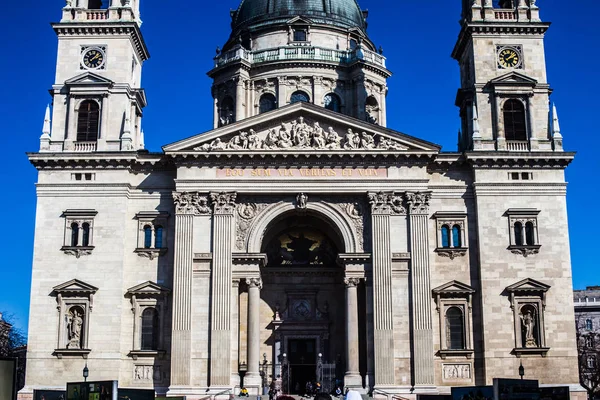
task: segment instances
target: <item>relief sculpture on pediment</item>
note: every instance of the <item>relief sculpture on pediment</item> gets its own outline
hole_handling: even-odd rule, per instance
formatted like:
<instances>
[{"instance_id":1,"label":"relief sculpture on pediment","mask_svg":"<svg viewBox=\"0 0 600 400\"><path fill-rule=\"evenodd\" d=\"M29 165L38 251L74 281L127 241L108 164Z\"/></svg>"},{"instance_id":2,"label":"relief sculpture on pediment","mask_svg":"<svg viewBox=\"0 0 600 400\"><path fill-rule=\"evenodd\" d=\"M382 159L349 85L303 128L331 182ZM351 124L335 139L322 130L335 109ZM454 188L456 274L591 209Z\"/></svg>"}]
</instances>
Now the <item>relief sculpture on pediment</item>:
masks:
<instances>
[{"instance_id":1,"label":"relief sculpture on pediment","mask_svg":"<svg viewBox=\"0 0 600 400\"><path fill-rule=\"evenodd\" d=\"M253 130L241 131L236 135L226 141L220 138L215 138L212 142L203 144L193 150L197 151L214 152L219 151L242 150L298 150L302 151L311 150L337 150L360 151L368 150L395 151L407 150L407 147L389 138L379 135L375 135L364 132L354 132L351 128L347 128L346 133L343 137L331 126L324 129L318 121L308 122L301 115L299 118L288 123L282 123L279 127L268 129L262 136Z\"/></svg>"}]
</instances>

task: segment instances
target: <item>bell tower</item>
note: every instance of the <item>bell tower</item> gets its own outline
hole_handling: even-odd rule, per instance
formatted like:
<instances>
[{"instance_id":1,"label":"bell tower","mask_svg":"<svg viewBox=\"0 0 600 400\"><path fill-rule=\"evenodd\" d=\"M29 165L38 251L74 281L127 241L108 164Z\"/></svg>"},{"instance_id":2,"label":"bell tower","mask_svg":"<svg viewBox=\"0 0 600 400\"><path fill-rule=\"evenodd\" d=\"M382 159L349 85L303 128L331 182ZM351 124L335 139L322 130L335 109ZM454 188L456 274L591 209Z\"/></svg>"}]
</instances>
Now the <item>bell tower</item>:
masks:
<instances>
[{"instance_id":1,"label":"bell tower","mask_svg":"<svg viewBox=\"0 0 600 400\"><path fill-rule=\"evenodd\" d=\"M559 131L554 130L552 121L558 118L551 110L549 98L552 91L547 80L544 46L544 36L551 24L540 20L540 11L535 0L463 0L461 24L462 29L452 55L460 64L461 85L455 102L459 109L462 123L459 145L459 151L506 151L515 152L562 151L562 138Z\"/></svg>"},{"instance_id":2,"label":"bell tower","mask_svg":"<svg viewBox=\"0 0 600 400\"><path fill-rule=\"evenodd\" d=\"M40 152L81 152L136 151L144 147L141 125L142 111L146 104L145 92L141 87L142 66L149 56L140 28L139 0L67 0L60 21L52 25L58 37L57 65L55 82L50 92L53 98L52 125L50 130L47 116L44 132L40 140Z\"/></svg>"}]
</instances>

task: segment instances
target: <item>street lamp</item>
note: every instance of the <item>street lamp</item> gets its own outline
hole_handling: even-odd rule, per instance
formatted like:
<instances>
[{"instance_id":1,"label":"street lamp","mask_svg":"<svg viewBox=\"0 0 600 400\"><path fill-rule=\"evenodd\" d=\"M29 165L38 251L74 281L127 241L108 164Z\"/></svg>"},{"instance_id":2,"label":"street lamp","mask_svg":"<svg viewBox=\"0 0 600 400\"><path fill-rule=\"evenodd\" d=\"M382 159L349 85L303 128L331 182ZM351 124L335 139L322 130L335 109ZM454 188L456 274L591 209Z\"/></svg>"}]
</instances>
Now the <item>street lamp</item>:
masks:
<instances>
[{"instance_id":1,"label":"street lamp","mask_svg":"<svg viewBox=\"0 0 600 400\"><path fill-rule=\"evenodd\" d=\"M87 360L85 366L83 370L83 374L84 382L87 382L87 379L89 375L89 370L87 364Z\"/></svg>"},{"instance_id":2,"label":"street lamp","mask_svg":"<svg viewBox=\"0 0 600 400\"><path fill-rule=\"evenodd\" d=\"M520 365L518 370L519 374L520 377L522 381L523 379L525 374L525 370L522 364L522 360L520 363Z\"/></svg>"}]
</instances>

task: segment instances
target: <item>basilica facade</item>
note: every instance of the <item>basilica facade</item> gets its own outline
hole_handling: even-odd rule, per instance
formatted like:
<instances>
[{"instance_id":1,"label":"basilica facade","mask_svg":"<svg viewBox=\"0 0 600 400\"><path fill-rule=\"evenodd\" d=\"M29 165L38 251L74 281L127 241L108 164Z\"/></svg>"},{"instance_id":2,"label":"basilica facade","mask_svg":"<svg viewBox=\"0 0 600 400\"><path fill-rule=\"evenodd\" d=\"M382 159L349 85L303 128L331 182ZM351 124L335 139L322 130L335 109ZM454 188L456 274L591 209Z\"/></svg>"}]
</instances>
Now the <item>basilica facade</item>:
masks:
<instances>
[{"instance_id":1,"label":"basilica facade","mask_svg":"<svg viewBox=\"0 0 600 400\"><path fill-rule=\"evenodd\" d=\"M79 381L84 364L91 370L90 380L118 380L121 388L155 389L156 394L199 399L212 394L237 393L243 385L254 395L273 385L284 393L302 394L306 381L319 382L326 391L340 385L376 396L416 399L419 394L447 394L455 386L491 385L493 378L518 378L519 365L544 385L570 385L573 399L585 398L578 382L564 171L575 155L564 151L556 110L550 106L543 42L550 24L542 21L535 0L464 0L459 35L453 55L460 65L461 83L456 100L462 124L458 151L445 152L435 144L386 127L387 61L367 35L367 14L354 0L296 1L243 0L232 16L232 33L216 57L213 66L214 130L167 145L158 153L146 152L141 122L147 96L140 86L143 63L150 57L140 29L139 0L112 0L106 8L100 0L68 0L59 23L52 24L58 37L58 58L52 108L47 110L39 151L28 155L39 174L26 385L19 397L28 400L36 389L64 389L66 382Z\"/></svg>"}]
</instances>

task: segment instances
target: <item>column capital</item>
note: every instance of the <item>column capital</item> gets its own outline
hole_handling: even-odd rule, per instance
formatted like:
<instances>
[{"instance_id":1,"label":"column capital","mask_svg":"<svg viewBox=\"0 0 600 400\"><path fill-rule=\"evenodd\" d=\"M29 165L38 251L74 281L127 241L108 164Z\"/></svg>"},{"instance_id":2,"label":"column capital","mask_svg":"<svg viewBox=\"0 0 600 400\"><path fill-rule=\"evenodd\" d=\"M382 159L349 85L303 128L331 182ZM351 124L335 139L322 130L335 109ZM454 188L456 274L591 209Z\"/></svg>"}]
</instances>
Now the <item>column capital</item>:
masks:
<instances>
[{"instance_id":1,"label":"column capital","mask_svg":"<svg viewBox=\"0 0 600 400\"><path fill-rule=\"evenodd\" d=\"M263 279L254 277L252 278L246 278L246 282L250 288L255 288L262 289L262 280Z\"/></svg>"},{"instance_id":2,"label":"column capital","mask_svg":"<svg viewBox=\"0 0 600 400\"><path fill-rule=\"evenodd\" d=\"M215 214L233 214L235 210L236 206L237 192L224 192L216 193L212 192L214 193L210 193L210 197Z\"/></svg>"},{"instance_id":3,"label":"column capital","mask_svg":"<svg viewBox=\"0 0 600 400\"><path fill-rule=\"evenodd\" d=\"M423 214L427 215L429 211L429 207L431 198L431 192L418 192L414 193L408 192L404 195L406 196L406 201L408 205L409 213L413 215L416 214Z\"/></svg>"},{"instance_id":4,"label":"column capital","mask_svg":"<svg viewBox=\"0 0 600 400\"><path fill-rule=\"evenodd\" d=\"M232 288L239 288L241 279L233 279L232 282Z\"/></svg>"},{"instance_id":5,"label":"column capital","mask_svg":"<svg viewBox=\"0 0 600 400\"><path fill-rule=\"evenodd\" d=\"M211 213L210 207L208 205L208 197L197 192L173 192L173 198L176 214L189 215L207 215Z\"/></svg>"},{"instance_id":6,"label":"column capital","mask_svg":"<svg viewBox=\"0 0 600 400\"><path fill-rule=\"evenodd\" d=\"M344 280L344 284L349 288L356 287L360 284L361 278L357 277L345 277Z\"/></svg>"},{"instance_id":7,"label":"column capital","mask_svg":"<svg viewBox=\"0 0 600 400\"><path fill-rule=\"evenodd\" d=\"M397 195L393 192L381 192L375 193L370 191L367 195L371 208L373 214L386 215L401 215L406 214L406 210L403 204L403 200L401 196Z\"/></svg>"}]
</instances>

